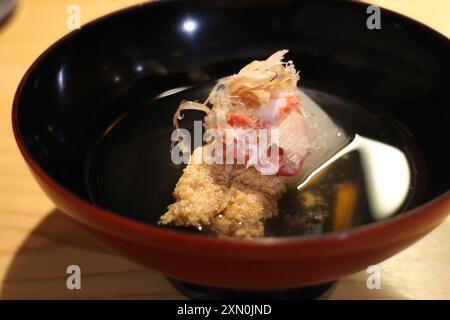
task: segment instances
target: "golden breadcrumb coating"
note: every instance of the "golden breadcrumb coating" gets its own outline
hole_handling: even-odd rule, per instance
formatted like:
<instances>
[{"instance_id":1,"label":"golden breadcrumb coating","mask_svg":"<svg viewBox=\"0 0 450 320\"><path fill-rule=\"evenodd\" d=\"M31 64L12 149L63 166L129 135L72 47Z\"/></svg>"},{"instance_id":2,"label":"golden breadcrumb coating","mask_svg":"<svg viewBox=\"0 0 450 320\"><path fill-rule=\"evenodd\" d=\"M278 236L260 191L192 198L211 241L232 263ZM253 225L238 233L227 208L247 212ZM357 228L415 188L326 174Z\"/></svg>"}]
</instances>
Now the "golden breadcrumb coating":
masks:
<instances>
[{"instance_id":1,"label":"golden breadcrumb coating","mask_svg":"<svg viewBox=\"0 0 450 320\"><path fill-rule=\"evenodd\" d=\"M178 226L191 226L209 230L220 236L250 238L264 236L264 221L278 214L277 202L286 190L283 177L272 175L262 175L253 167L247 168L243 165L229 164L206 164L202 159L202 152L205 147L200 147L194 150L189 162L177 184L174 193L177 202L170 205L167 212L161 218L159 223L165 225L170 224Z\"/></svg>"}]
</instances>

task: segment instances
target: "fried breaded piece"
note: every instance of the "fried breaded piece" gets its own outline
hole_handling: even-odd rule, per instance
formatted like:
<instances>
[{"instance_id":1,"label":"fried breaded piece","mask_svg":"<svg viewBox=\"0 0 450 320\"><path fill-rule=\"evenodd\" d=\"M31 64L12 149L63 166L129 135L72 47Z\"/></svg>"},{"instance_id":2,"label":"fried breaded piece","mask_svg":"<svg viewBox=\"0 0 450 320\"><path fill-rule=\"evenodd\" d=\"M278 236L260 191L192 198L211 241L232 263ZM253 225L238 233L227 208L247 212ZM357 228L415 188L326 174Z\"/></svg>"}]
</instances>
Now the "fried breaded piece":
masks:
<instances>
[{"instance_id":1,"label":"fried breaded piece","mask_svg":"<svg viewBox=\"0 0 450 320\"><path fill-rule=\"evenodd\" d=\"M242 165L228 164L207 164L201 161L203 146L195 150L174 191L176 202L168 207L168 211L160 219L160 224L170 224L178 226L190 226L208 229L220 236L239 237L262 237L264 233L264 220L278 215L277 201L286 190L283 178L278 176L261 175L254 167L246 168Z\"/></svg>"}]
</instances>

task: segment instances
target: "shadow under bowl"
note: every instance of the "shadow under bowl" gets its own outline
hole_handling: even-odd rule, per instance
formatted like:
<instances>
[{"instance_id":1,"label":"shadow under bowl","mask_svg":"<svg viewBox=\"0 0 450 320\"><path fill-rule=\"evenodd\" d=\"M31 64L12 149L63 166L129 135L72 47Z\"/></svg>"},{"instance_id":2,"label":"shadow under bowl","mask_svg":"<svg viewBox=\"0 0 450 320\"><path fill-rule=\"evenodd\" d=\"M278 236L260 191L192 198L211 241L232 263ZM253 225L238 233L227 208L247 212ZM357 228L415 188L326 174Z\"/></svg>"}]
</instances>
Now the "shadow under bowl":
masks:
<instances>
[{"instance_id":1,"label":"shadow under bowl","mask_svg":"<svg viewBox=\"0 0 450 320\"><path fill-rule=\"evenodd\" d=\"M299 287L328 282L382 261L404 249L431 231L450 213L450 154L450 142L447 127L450 122L450 47L448 39L415 21L382 9L382 29L370 31L366 26L366 5L352 2L302 1L178 2L157 2L130 7L94 21L58 41L39 57L25 75L16 93L13 109L13 127L18 146L40 186L59 208L83 224L124 255L170 277L202 285L242 289L274 289ZM181 171L171 163L168 151L173 114L179 101L169 96L159 104L151 102L162 93L179 87L204 88L199 91L191 91L193 98L202 99L213 81L232 73L253 59L262 58L281 48L289 48L289 56L300 68L302 79L301 84L313 91L354 103L378 119L388 119L399 126L414 146L416 163L412 167L420 178L420 196L411 207L389 219L354 227L343 231L304 237L284 237L253 240L220 239L157 227L150 222L159 216L170 201L170 192ZM122 127L121 134L110 142L118 161L103 164L93 161L99 142L122 119L131 115L135 119ZM347 113L349 119L357 118L353 113ZM370 122L363 130L371 131Z\"/></svg>"}]
</instances>

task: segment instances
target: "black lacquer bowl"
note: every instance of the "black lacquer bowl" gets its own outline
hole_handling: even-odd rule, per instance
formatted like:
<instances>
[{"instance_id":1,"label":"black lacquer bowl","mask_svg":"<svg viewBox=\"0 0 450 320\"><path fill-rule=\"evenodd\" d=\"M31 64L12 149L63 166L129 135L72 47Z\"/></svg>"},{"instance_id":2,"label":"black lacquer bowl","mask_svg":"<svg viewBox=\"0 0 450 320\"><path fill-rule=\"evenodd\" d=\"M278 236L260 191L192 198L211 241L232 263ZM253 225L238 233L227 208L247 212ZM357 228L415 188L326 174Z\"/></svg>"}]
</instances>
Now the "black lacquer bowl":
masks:
<instances>
[{"instance_id":1,"label":"black lacquer bowl","mask_svg":"<svg viewBox=\"0 0 450 320\"><path fill-rule=\"evenodd\" d=\"M366 4L343 1L311 1L234 1L156 2L128 8L99 19L70 34L50 47L29 69L18 88L13 109L13 126L19 148L41 186L57 206L104 238L112 246L125 255L170 277L203 285L247 289L272 289L291 288L327 282L377 263L404 249L436 227L450 213L450 140L448 130L450 122L450 47L448 39L417 22L385 10L381 10L381 29L369 30L366 25ZM343 231L305 237L279 237L249 241L221 239L158 227L154 222L172 200L171 190L182 170L170 162L169 148L173 114L181 97L203 100L213 82L223 76L233 73L253 59L267 57L270 53L283 48L289 48L288 58L295 61L301 72L301 85L316 94L316 98L332 112L336 100L357 105L375 119L388 121L397 127L411 146L411 168L421 193L408 208L388 219L353 226ZM189 86L184 95L155 98L168 90ZM378 135L368 122L362 129L369 135ZM345 118L358 124L357 115L348 111Z\"/></svg>"}]
</instances>

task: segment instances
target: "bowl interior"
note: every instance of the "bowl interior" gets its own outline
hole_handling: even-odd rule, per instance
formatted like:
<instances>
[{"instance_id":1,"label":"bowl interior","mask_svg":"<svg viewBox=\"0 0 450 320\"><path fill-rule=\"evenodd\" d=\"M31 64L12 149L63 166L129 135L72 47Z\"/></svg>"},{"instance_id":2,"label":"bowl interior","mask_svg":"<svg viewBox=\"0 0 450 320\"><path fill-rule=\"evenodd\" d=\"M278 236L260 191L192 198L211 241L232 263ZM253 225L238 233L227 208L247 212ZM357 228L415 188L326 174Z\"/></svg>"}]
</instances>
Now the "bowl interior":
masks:
<instances>
[{"instance_id":1,"label":"bowl interior","mask_svg":"<svg viewBox=\"0 0 450 320\"><path fill-rule=\"evenodd\" d=\"M125 10L85 26L51 47L31 68L18 92L16 110L19 133L33 159L56 181L77 195L97 205L137 220L154 223L172 201L171 192L182 171L182 166L176 166L170 160L169 148L173 114L181 99L204 100L214 81L223 76L234 73L253 59L266 57L276 50L286 48L290 50L288 58L293 60L301 73L301 87L329 113L361 134L400 147L408 156L412 170L414 194L401 211L423 204L450 189L449 155L450 141L446 128L450 122L449 84L450 80L450 47L447 39L408 19L383 11L382 29L370 31L366 26L366 5L354 3L303 1L280 1L275 4L269 1L246 1L238 3L200 2L195 4L179 3L153 3ZM371 223L374 219L364 215L354 219L352 226ZM200 113L193 112L185 118L185 123L203 117ZM178 88L179 92L167 93Z\"/></svg>"}]
</instances>

